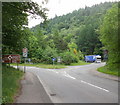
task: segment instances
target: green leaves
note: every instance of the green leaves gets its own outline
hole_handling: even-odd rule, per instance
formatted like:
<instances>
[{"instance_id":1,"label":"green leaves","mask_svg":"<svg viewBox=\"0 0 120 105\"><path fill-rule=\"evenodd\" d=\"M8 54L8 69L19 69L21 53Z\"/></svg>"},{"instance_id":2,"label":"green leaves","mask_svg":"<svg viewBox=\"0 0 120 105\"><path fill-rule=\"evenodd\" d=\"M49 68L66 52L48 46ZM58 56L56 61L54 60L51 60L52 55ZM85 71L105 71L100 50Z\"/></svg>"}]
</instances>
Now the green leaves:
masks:
<instances>
[{"instance_id":1,"label":"green leaves","mask_svg":"<svg viewBox=\"0 0 120 105\"><path fill-rule=\"evenodd\" d=\"M65 65L70 65L72 63L78 63L79 59L76 55L69 51L66 51L60 54L62 59L62 63L67 64Z\"/></svg>"},{"instance_id":2,"label":"green leaves","mask_svg":"<svg viewBox=\"0 0 120 105\"><path fill-rule=\"evenodd\" d=\"M42 59L41 57L42 61L42 62L47 63L52 63L52 59L55 58L57 59L58 55L55 49L51 48L52 47L47 46L42 55Z\"/></svg>"},{"instance_id":3,"label":"green leaves","mask_svg":"<svg viewBox=\"0 0 120 105\"><path fill-rule=\"evenodd\" d=\"M44 8L40 7L39 6L39 5L33 2L3 2L2 5L2 44L8 46L10 51L12 48L13 50L12 52L16 53L16 51L15 51L18 47L18 43L23 43L21 42L24 35L25 37L27 33L28 34L30 33L24 30L27 29L24 27L28 24L28 20L27 18L28 14L37 15L41 17L45 20L47 19L45 13ZM3 51L6 51L4 49L3 49ZM21 47L23 47L22 45ZM4 53L6 52L4 52L2 52Z\"/></svg>"},{"instance_id":4,"label":"green leaves","mask_svg":"<svg viewBox=\"0 0 120 105\"><path fill-rule=\"evenodd\" d=\"M109 52L108 61L108 66L110 70L114 68L115 70L116 68L114 67L118 67L118 64L120 64L120 60L118 56L119 56L119 52L118 48L119 50L118 42L119 44L118 35L118 22L119 24L118 18L120 17L118 17L120 13L118 11L119 8L117 4L115 5L113 5L113 7L107 11L106 15L105 15L103 23L100 28L100 34L101 34L100 38L105 47L108 51Z\"/></svg>"},{"instance_id":5,"label":"green leaves","mask_svg":"<svg viewBox=\"0 0 120 105\"><path fill-rule=\"evenodd\" d=\"M113 4L114 3L103 3L103 4L92 6L94 7L87 7L84 9L80 9L66 15L60 16L59 17L57 16L54 18L49 20L47 26L42 23L39 25L38 25L31 29L33 31L34 35L37 39L38 46L36 43L37 49L40 48L41 54L43 56L39 56L39 59L43 60L42 61L50 63L51 62L51 58L55 56L56 54L62 57L63 58L63 62L67 64L69 61L69 65L72 62L76 62L79 60L83 60L84 58L83 54L86 55L86 54L90 55L94 54L98 54L102 55L102 49L101 51L102 45L102 44L99 38L98 28L101 23L106 12ZM37 57L38 56L36 53L39 53L35 51L36 56ZM31 42L32 43L35 41Z\"/></svg>"}]
</instances>

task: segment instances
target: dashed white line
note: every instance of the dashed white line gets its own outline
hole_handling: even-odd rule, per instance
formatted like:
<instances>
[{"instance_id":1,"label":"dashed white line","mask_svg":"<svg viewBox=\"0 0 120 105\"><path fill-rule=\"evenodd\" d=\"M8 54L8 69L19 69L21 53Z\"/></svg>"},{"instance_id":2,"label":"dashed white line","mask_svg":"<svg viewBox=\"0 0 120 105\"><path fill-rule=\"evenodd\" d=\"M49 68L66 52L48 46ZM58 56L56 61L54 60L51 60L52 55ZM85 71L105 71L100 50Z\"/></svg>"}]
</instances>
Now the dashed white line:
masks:
<instances>
[{"instance_id":1,"label":"dashed white line","mask_svg":"<svg viewBox=\"0 0 120 105\"><path fill-rule=\"evenodd\" d=\"M92 84L84 81L82 79L81 81L82 83L87 84L93 87L103 90L107 92L111 92L109 90L102 88L98 86ZM63 75L67 77L75 80L76 78L71 76L68 74L67 73L65 70L63 73ZM51 70L48 71L52 71L58 74L59 72ZM38 76L38 78L39 78L39 77Z\"/></svg>"},{"instance_id":2,"label":"dashed white line","mask_svg":"<svg viewBox=\"0 0 120 105\"><path fill-rule=\"evenodd\" d=\"M102 88L98 86L92 84L84 81L82 79L81 82L89 85L97 88L103 90L107 92L109 92L109 90Z\"/></svg>"},{"instance_id":3,"label":"dashed white line","mask_svg":"<svg viewBox=\"0 0 120 105\"><path fill-rule=\"evenodd\" d=\"M109 90L102 88L98 86L92 84L84 81L82 79L81 81L82 83L87 84L96 88L103 90L107 92L109 92ZM66 71L64 71L64 76L74 79L75 79L77 78L73 77L66 73Z\"/></svg>"}]
</instances>

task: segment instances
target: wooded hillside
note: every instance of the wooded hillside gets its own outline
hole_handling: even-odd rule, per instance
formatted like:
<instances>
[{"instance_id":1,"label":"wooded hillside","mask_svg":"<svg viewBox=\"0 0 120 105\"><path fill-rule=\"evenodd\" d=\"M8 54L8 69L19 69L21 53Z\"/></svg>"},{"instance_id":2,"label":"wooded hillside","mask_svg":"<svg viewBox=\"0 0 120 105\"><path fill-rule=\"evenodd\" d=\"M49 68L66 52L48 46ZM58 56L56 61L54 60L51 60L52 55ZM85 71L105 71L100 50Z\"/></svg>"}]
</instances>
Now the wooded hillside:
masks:
<instances>
[{"instance_id":1,"label":"wooded hillside","mask_svg":"<svg viewBox=\"0 0 120 105\"><path fill-rule=\"evenodd\" d=\"M71 64L69 63L77 62L84 59L84 55L91 55L95 54L103 56L103 48L105 48L100 39L100 26L102 25L103 21L104 18L108 10L112 8L113 5L118 3L107 2L96 5L95 5L91 7L80 8L79 10L76 10L71 13L61 16L57 16L54 18L46 21L46 17L45 11L44 8L38 9L38 5L33 3L32 4L14 3L3 3L3 27L3 46L3 54L21 54L22 56L22 48L26 47L27 49L28 47L28 58L31 58L33 62L52 63L52 58L62 58L62 62L66 64ZM30 29L24 26L28 23L27 16L29 15L25 12L28 12L39 15L45 20L45 22L38 25Z\"/></svg>"},{"instance_id":2,"label":"wooded hillside","mask_svg":"<svg viewBox=\"0 0 120 105\"><path fill-rule=\"evenodd\" d=\"M79 59L83 59L84 54L85 55L89 55L98 54L103 56L103 50L102 48L103 46L99 38L99 28L103 21L104 16L106 13L115 3L107 2L97 5L93 5L95 6L89 7L81 8L78 10L73 11L73 12L66 15L60 16L56 16L55 18L51 19L47 22L47 24L42 23L39 25L38 25L31 29L34 33L34 37L38 37L37 38L39 41L39 46L43 47L42 48L41 52L43 49L48 50L52 57L57 56L61 56L61 53L65 54L65 52L75 52L75 50L77 54L80 55ZM50 55L45 53L44 52L45 56ZM54 54L51 53L53 52Z\"/></svg>"}]
</instances>

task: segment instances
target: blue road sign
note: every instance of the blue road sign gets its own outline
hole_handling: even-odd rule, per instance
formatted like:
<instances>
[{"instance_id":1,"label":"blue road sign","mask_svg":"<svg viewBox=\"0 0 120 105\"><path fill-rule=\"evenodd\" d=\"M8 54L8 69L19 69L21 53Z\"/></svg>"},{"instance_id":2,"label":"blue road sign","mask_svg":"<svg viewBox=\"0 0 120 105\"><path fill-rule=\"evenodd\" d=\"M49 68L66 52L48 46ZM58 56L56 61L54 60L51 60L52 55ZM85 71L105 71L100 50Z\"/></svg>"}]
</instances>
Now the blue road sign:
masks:
<instances>
[{"instance_id":1,"label":"blue road sign","mask_svg":"<svg viewBox=\"0 0 120 105\"><path fill-rule=\"evenodd\" d=\"M52 61L55 61L56 59L57 58L52 58Z\"/></svg>"}]
</instances>

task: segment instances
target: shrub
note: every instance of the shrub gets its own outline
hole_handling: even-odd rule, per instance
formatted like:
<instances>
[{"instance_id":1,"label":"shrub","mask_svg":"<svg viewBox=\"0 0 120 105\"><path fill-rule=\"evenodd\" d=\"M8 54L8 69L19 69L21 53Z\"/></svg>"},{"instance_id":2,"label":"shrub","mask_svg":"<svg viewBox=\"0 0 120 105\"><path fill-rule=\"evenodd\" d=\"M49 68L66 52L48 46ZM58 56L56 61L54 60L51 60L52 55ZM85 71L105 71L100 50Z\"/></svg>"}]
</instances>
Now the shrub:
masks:
<instances>
[{"instance_id":1,"label":"shrub","mask_svg":"<svg viewBox=\"0 0 120 105\"><path fill-rule=\"evenodd\" d=\"M41 60L36 58L31 58L31 62L34 63L41 63Z\"/></svg>"},{"instance_id":2,"label":"shrub","mask_svg":"<svg viewBox=\"0 0 120 105\"><path fill-rule=\"evenodd\" d=\"M61 53L62 63L67 64L65 65L70 65L72 63L77 63L79 61L78 57L74 54L68 51L67 51L63 53Z\"/></svg>"},{"instance_id":3,"label":"shrub","mask_svg":"<svg viewBox=\"0 0 120 105\"><path fill-rule=\"evenodd\" d=\"M48 46L44 51L43 53L42 62L45 63L51 64L52 62L52 58L57 58L57 54L56 50L51 48L51 47Z\"/></svg>"},{"instance_id":4,"label":"shrub","mask_svg":"<svg viewBox=\"0 0 120 105\"><path fill-rule=\"evenodd\" d=\"M79 60L84 60L84 56L80 50L77 55L79 58Z\"/></svg>"}]
</instances>

